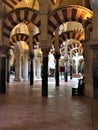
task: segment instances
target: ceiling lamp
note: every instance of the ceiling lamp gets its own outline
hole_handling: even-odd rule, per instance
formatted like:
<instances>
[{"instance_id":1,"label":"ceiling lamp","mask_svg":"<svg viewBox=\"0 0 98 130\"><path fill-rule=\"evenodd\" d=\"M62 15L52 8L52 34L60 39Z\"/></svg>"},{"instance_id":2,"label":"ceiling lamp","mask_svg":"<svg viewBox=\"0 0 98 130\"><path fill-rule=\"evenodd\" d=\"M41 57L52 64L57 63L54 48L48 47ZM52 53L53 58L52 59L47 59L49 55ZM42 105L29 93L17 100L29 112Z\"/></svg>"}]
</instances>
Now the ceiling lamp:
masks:
<instances>
[{"instance_id":1,"label":"ceiling lamp","mask_svg":"<svg viewBox=\"0 0 98 130\"><path fill-rule=\"evenodd\" d=\"M90 0L90 4L93 11L97 14L98 14L98 0Z\"/></svg>"}]
</instances>

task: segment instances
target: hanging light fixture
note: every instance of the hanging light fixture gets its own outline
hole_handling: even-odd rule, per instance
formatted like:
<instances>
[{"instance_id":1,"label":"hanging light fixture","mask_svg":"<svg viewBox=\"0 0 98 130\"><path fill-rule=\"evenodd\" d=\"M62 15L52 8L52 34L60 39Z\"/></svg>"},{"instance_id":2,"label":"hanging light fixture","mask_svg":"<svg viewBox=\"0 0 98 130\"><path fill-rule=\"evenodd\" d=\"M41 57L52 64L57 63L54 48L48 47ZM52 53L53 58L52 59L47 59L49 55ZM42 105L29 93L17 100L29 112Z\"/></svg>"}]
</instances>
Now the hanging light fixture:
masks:
<instances>
[{"instance_id":1,"label":"hanging light fixture","mask_svg":"<svg viewBox=\"0 0 98 130\"><path fill-rule=\"evenodd\" d=\"M97 14L98 14L98 0L90 0L90 4L93 11Z\"/></svg>"}]
</instances>

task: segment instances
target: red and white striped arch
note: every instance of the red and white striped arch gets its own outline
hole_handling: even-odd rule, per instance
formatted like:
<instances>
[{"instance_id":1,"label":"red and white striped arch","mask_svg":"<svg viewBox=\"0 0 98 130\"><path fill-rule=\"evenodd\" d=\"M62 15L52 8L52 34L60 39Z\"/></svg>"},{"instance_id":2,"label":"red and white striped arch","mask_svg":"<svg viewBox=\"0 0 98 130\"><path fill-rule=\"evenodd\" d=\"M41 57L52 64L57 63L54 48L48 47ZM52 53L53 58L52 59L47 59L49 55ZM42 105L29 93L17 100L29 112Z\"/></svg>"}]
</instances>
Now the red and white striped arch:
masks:
<instances>
[{"instance_id":1,"label":"red and white striped arch","mask_svg":"<svg viewBox=\"0 0 98 130\"><path fill-rule=\"evenodd\" d=\"M28 45L29 41L29 36L27 34L19 33L20 34L15 34L10 37L10 44L11 46L9 47L13 49L15 45L15 43L22 41L26 42Z\"/></svg>"},{"instance_id":2,"label":"red and white striped arch","mask_svg":"<svg viewBox=\"0 0 98 130\"><path fill-rule=\"evenodd\" d=\"M31 22L37 26L39 29L40 23L39 11L28 8L19 8L17 9L16 9L11 12L5 17L3 27L3 34L4 40L7 39L9 40L10 34L10 33L14 27L15 26L21 22Z\"/></svg>"},{"instance_id":3,"label":"red and white striped arch","mask_svg":"<svg viewBox=\"0 0 98 130\"><path fill-rule=\"evenodd\" d=\"M69 40L72 39L79 41L83 41L84 39L84 35L83 31L79 30L74 30L72 31L68 31L64 32L60 35L59 36L59 45L60 45L65 41L69 39ZM55 44L55 36L53 36L52 40L52 44Z\"/></svg>"},{"instance_id":4,"label":"red and white striped arch","mask_svg":"<svg viewBox=\"0 0 98 130\"><path fill-rule=\"evenodd\" d=\"M61 44L68 39L73 39L79 41L83 41L84 39L84 34L82 30L82 32L80 31L69 31L62 33L59 37L59 43Z\"/></svg>"},{"instance_id":5,"label":"red and white striped arch","mask_svg":"<svg viewBox=\"0 0 98 130\"><path fill-rule=\"evenodd\" d=\"M63 44L61 44L62 43L67 40L70 39L72 39L76 41L74 42L73 42L69 44L68 45L68 55L70 55L70 51L73 50L72 52L72 56L73 54L75 57L76 53L83 54L83 47L81 42L83 39L83 32L79 31L68 31L64 33L63 33L59 36L60 38L60 46L61 52L63 56L65 52L65 48ZM33 43L36 49L36 45L39 44L40 44L40 33L39 33L34 36L33 37ZM52 42L54 45L55 41L54 36Z\"/></svg>"},{"instance_id":6,"label":"red and white striped arch","mask_svg":"<svg viewBox=\"0 0 98 130\"><path fill-rule=\"evenodd\" d=\"M20 3L19 2L23 1L21 0L3 0L3 2L5 6L8 10L12 10L16 7L14 6L18 6L16 5Z\"/></svg>"},{"instance_id":7,"label":"red and white striped arch","mask_svg":"<svg viewBox=\"0 0 98 130\"><path fill-rule=\"evenodd\" d=\"M83 54L83 48L82 43L75 41L71 42L70 41L68 45L67 46L68 54L70 57L70 53L72 50L72 55L74 55L75 57L76 53L81 54ZM64 55L65 53L65 45L63 43L60 47L61 55Z\"/></svg>"},{"instance_id":8,"label":"red and white striped arch","mask_svg":"<svg viewBox=\"0 0 98 130\"><path fill-rule=\"evenodd\" d=\"M77 53L81 55L83 54L82 50L80 48L76 48L72 50L72 56L76 56L76 52ZM68 51L68 55L70 55L70 51Z\"/></svg>"},{"instance_id":9,"label":"red and white striped arch","mask_svg":"<svg viewBox=\"0 0 98 130\"><path fill-rule=\"evenodd\" d=\"M56 10L54 11L49 15L48 24L49 25L48 32L50 35L53 35L53 33L56 29L58 27L62 24L69 21L75 21L79 22L84 26L88 25L89 21L90 18L91 20L93 16L93 12L90 10L84 7L76 5L70 5Z\"/></svg>"}]
</instances>

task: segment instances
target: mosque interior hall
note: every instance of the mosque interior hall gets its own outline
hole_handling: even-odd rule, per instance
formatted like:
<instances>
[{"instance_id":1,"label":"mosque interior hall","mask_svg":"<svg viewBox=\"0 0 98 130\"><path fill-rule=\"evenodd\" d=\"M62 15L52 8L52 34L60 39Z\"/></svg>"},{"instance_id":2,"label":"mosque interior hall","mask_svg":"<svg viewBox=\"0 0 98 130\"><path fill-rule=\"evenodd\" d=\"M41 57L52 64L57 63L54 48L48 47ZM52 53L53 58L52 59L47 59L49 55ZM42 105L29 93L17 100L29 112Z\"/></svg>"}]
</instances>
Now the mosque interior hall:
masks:
<instances>
[{"instance_id":1,"label":"mosque interior hall","mask_svg":"<svg viewBox=\"0 0 98 130\"><path fill-rule=\"evenodd\" d=\"M61 130L98 130L98 27L98 0L0 0L0 130Z\"/></svg>"}]
</instances>

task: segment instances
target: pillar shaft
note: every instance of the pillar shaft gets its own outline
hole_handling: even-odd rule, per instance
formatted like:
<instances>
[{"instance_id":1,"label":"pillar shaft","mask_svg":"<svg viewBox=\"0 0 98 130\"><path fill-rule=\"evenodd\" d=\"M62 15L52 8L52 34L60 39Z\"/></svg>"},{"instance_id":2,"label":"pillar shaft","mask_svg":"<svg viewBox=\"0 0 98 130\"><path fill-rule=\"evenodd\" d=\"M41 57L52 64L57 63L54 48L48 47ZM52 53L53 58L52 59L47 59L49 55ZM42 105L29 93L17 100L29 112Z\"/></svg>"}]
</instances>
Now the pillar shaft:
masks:
<instances>
[{"instance_id":1,"label":"pillar shaft","mask_svg":"<svg viewBox=\"0 0 98 130\"><path fill-rule=\"evenodd\" d=\"M33 85L34 81L34 75L33 64L33 60L34 54L30 53L30 85Z\"/></svg>"},{"instance_id":2,"label":"pillar shaft","mask_svg":"<svg viewBox=\"0 0 98 130\"><path fill-rule=\"evenodd\" d=\"M43 97L47 97L48 95L48 51L44 50L43 53L43 60L42 73L42 95Z\"/></svg>"},{"instance_id":3,"label":"pillar shaft","mask_svg":"<svg viewBox=\"0 0 98 130\"><path fill-rule=\"evenodd\" d=\"M3 45L3 39L2 41L3 37L2 34L3 36L3 19L0 19L0 42L1 40L0 45Z\"/></svg>"},{"instance_id":4,"label":"pillar shaft","mask_svg":"<svg viewBox=\"0 0 98 130\"><path fill-rule=\"evenodd\" d=\"M28 54L24 54L23 57L23 78L24 80L28 80Z\"/></svg>"},{"instance_id":5,"label":"pillar shaft","mask_svg":"<svg viewBox=\"0 0 98 130\"><path fill-rule=\"evenodd\" d=\"M69 81L68 80L68 62L67 64L68 60L69 59L65 59L65 69L64 74L65 82Z\"/></svg>"},{"instance_id":6,"label":"pillar shaft","mask_svg":"<svg viewBox=\"0 0 98 130\"><path fill-rule=\"evenodd\" d=\"M55 81L56 79L55 83L56 81L56 86L59 86L59 68L58 70L59 66L59 61L60 55L59 51L60 53L59 44L59 28L57 28L55 32L55 55L56 63L55 70L56 68L55 75Z\"/></svg>"},{"instance_id":7,"label":"pillar shaft","mask_svg":"<svg viewBox=\"0 0 98 130\"><path fill-rule=\"evenodd\" d=\"M17 54L16 56L15 63L15 79L13 80L17 81L21 81L21 54Z\"/></svg>"},{"instance_id":8,"label":"pillar shaft","mask_svg":"<svg viewBox=\"0 0 98 130\"><path fill-rule=\"evenodd\" d=\"M8 54L7 57L7 83L11 82L10 81L10 60L9 62L10 58L10 54Z\"/></svg>"},{"instance_id":9,"label":"pillar shaft","mask_svg":"<svg viewBox=\"0 0 98 130\"><path fill-rule=\"evenodd\" d=\"M7 64L6 60L7 62L6 56L7 58L7 53L9 49L9 47L7 46L0 46L0 71L1 69L0 74L0 93L5 93L6 91L6 86L7 74L6 76L7 68Z\"/></svg>"},{"instance_id":10,"label":"pillar shaft","mask_svg":"<svg viewBox=\"0 0 98 130\"><path fill-rule=\"evenodd\" d=\"M41 28L40 26L41 31L41 35L40 39L41 37L40 42L41 42L40 45L41 48L43 53L43 63L42 67L43 65L42 70L42 95L43 97L47 97L48 95L48 54L49 50L48 49L50 45L49 44L51 43L48 43L48 29L47 31L48 25L48 14L47 16L48 12L48 2L50 1L43 0L39 0L40 6L40 10L41 24Z\"/></svg>"},{"instance_id":11,"label":"pillar shaft","mask_svg":"<svg viewBox=\"0 0 98 130\"><path fill-rule=\"evenodd\" d=\"M0 80L0 93L5 93L6 91L6 57L1 57L1 67L0 65L1 69Z\"/></svg>"},{"instance_id":12,"label":"pillar shaft","mask_svg":"<svg viewBox=\"0 0 98 130\"><path fill-rule=\"evenodd\" d=\"M59 62L60 54L58 53L59 54L55 54L56 63L55 70L55 74L56 86L59 86L59 68L58 70L59 66Z\"/></svg>"}]
</instances>

